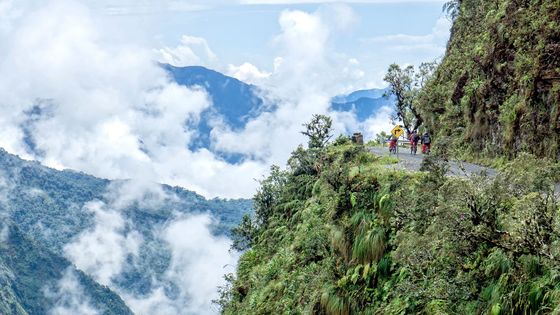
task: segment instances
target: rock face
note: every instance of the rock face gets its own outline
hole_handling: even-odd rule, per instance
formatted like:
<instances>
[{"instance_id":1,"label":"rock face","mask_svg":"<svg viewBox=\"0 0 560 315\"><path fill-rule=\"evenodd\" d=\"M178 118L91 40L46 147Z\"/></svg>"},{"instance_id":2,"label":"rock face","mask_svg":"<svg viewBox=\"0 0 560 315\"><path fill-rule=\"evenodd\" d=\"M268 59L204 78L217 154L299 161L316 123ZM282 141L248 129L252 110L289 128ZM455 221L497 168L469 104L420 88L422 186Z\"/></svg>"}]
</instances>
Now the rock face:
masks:
<instances>
[{"instance_id":1,"label":"rock face","mask_svg":"<svg viewBox=\"0 0 560 315\"><path fill-rule=\"evenodd\" d=\"M509 157L517 156L521 152L528 152L541 157L560 158L560 0L539 1L465 0L460 2L460 12L454 24L447 52L432 81L428 83L420 98L421 113L429 129L436 133L438 138L445 141L448 147L466 149L475 155L490 157L505 155Z\"/></svg>"}]
</instances>

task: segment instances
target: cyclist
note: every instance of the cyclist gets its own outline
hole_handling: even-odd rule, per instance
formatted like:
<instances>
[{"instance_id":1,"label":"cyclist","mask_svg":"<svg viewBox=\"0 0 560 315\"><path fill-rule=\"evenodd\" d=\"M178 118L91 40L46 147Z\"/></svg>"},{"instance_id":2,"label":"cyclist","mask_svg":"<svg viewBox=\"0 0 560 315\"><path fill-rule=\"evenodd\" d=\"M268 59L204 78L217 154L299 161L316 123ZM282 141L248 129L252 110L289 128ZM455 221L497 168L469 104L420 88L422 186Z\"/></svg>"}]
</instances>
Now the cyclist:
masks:
<instances>
[{"instance_id":1,"label":"cyclist","mask_svg":"<svg viewBox=\"0 0 560 315\"><path fill-rule=\"evenodd\" d=\"M397 142L398 138L394 136L392 136L390 137L389 146L389 152L391 153L395 153L396 155L397 146Z\"/></svg>"},{"instance_id":2,"label":"cyclist","mask_svg":"<svg viewBox=\"0 0 560 315\"><path fill-rule=\"evenodd\" d=\"M415 130L410 136L411 154L414 154L414 156L417 152L417 148L420 137Z\"/></svg>"},{"instance_id":3,"label":"cyclist","mask_svg":"<svg viewBox=\"0 0 560 315\"><path fill-rule=\"evenodd\" d=\"M424 154L428 154L430 153L431 145L431 139L430 134L426 131L422 137L421 139L422 147L422 153Z\"/></svg>"}]
</instances>

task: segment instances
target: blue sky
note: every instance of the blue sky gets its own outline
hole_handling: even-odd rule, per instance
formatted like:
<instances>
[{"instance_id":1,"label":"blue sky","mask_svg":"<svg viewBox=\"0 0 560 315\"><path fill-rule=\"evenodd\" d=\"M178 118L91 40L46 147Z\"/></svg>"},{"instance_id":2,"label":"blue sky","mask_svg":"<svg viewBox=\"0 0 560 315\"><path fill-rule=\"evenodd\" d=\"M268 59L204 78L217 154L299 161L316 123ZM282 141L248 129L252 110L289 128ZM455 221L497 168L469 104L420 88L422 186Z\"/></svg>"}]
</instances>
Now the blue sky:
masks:
<instances>
[{"instance_id":1,"label":"blue sky","mask_svg":"<svg viewBox=\"0 0 560 315\"><path fill-rule=\"evenodd\" d=\"M297 10L309 13L323 11L330 6L337 6L332 3L307 3L289 4L296 1L273 1L281 4L234 4L224 1L197 2L189 1L137 2L133 4L129 1L107 1L107 3L93 2L92 6L112 23L120 26L127 25L137 33L141 33L140 40L156 49L163 47L175 47L180 44L181 37L185 35L204 39L217 58L216 62L205 65L224 72L227 65L238 65L248 62L267 72L273 71L273 60L276 56L278 48L274 43L274 39L281 31L278 19L282 12L288 10ZM382 73L390 63L395 62L402 64L417 64L423 61L430 61L442 56L448 35L449 23L442 14L443 1L365 1L367 3L344 3L352 12L351 23L342 29L333 30L329 42L332 53L355 59L360 62L360 69L366 74L363 80L356 82L357 86L370 87L383 85Z\"/></svg>"},{"instance_id":2,"label":"blue sky","mask_svg":"<svg viewBox=\"0 0 560 315\"><path fill-rule=\"evenodd\" d=\"M358 120L353 112L332 112L329 102L333 96L363 88L384 87L383 75L390 63L417 64L442 56L449 36L450 23L441 13L442 1L413 1L365 0L341 3L302 3L295 0L0 0L0 146L8 151L58 169L70 168L105 178L127 178L178 185L210 197L250 197L256 189L257 179L266 174L272 164L284 166L293 149L307 141L300 132L301 126L315 114L332 115L334 134L348 134L359 131L368 139L392 129L391 108L385 107L364 122ZM198 131L196 125L185 127L185 121L198 121L213 105L205 90L176 85L154 61L167 62L180 66L203 65L264 88L264 97L275 109L250 119L242 130L232 128L217 117L212 126L211 148L190 151L189 146ZM217 155L216 151L246 156L241 163L230 164ZM46 114L39 119L28 117L36 103ZM36 151L29 151L27 140L33 138Z\"/></svg>"}]
</instances>

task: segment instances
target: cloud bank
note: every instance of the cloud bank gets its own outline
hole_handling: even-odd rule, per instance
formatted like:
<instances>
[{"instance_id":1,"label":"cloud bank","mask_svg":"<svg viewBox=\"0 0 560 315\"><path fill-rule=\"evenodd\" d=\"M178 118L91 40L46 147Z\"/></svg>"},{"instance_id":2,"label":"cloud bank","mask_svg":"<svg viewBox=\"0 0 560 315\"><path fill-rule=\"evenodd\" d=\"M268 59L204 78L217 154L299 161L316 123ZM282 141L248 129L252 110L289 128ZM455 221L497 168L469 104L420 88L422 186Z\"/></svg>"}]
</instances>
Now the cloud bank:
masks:
<instances>
[{"instance_id":1,"label":"cloud bank","mask_svg":"<svg viewBox=\"0 0 560 315\"><path fill-rule=\"evenodd\" d=\"M130 255L138 255L138 251L143 237L136 231L125 233L125 222L118 210L110 209L101 201L87 203L84 210L92 212L95 216L95 224L94 228L83 232L76 241L65 246L64 250L65 256L69 259L80 269L94 277L98 282L104 285L110 285L113 277L121 273L125 259Z\"/></svg>"},{"instance_id":2,"label":"cloud bank","mask_svg":"<svg viewBox=\"0 0 560 315\"><path fill-rule=\"evenodd\" d=\"M248 62L223 70L239 78L261 84L269 91L267 98L278 107L276 111L258 116L242 130L232 130L227 124L218 124L212 132L212 148L221 152L242 154L248 157L242 163L230 164L206 149L191 151L187 146L196 134L201 113L213 105L204 89L190 89L173 83L153 60L157 59L181 65L219 63L218 57L203 38L183 36L179 45L155 50L135 45L113 34L87 5L71 0L55 1L9 1L0 8L3 23L0 31L0 146L27 159L36 159L51 167L75 169L110 179L132 178L183 186L209 197L250 197L257 186L255 179L265 174L272 163L283 165L292 149L306 140L299 133L302 124L316 113L329 113L329 97L352 88L347 84L364 75L355 59L338 54L331 44L332 35L350 24L353 18L352 8L344 5L327 5L312 13L296 10L285 10L279 17L280 33L272 40L277 54L273 61L274 71L268 74ZM347 124L336 123L339 132L344 132L356 123L347 120Z\"/></svg>"},{"instance_id":3,"label":"cloud bank","mask_svg":"<svg viewBox=\"0 0 560 315\"><path fill-rule=\"evenodd\" d=\"M72 168L106 178L138 178L182 186L208 196L238 197L251 195L255 185L253 178L258 177L266 167L251 161L238 165L230 165L206 150L190 151L186 147L196 130L195 126L201 112L211 106L206 91L199 89L188 89L173 83L154 61L153 51L122 42L111 42L105 36L110 30L104 28L86 6L74 1L61 0L42 4L19 2L1 12L6 16L16 16L0 35L0 124L0 146L27 159L37 159L49 166L57 168ZM187 36L182 43L196 44L206 51L202 42ZM241 185L230 185L241 180ZM26 14L15 14L22 11Z\"/></svg>"},{"instance_id":4,"label":"cloud bank","mask_svg":"<svg viewBox=\"0 0 560 315\"><path fill-rule=\"evenodd\" d=\"M166 295L162 283L158 286L146 297L139 298L124 294L126 300L134 312L141 314L181 315L198 314L202 315L218 313L218 308L211 301L218 298L217 288L225 284L223 274L234 271L238 257L236 253L228 252L232 242L224 237L216 237L210 233L210 226L213 220L207 215L195 215L179 218L167 226L162 232L163 238L170 247L172 253L171 264L165 274L166 279L178 287L179 293L172 299Z\"/></svg>"},{"instance_id":5,"label":"cloud bank","mask_svg":"<svg viewBox=\"0 0 560 315\"><path fill-rule=\"evenodd\" d=\"M63 277L59 280L54 288L45 288L44 293L46 297L56 302L53 308L49 311L48 315L73 315L77 314L84 315L96 315L101 314L91 304L89 297L84 292L83 288L79 282L76 274L70 266L63 272Z\"/></svg>"},{"instance_id":6,"label":"cloud bank","mask_svg":"<svg viewBox=\"0 0 560 315\"><path fill-rule=\"evenodd\" d=\"M291 151L298 145L307 141L299 132L303 124L309 120L313 114L328 114L334 117L335 134L359 131L364 133L366 137L371 138L378 132L389 128L389 111L385 109L364 124L357 121L356 116L352 113L341 114L330 111L330 100L334 95L350 91L354 88L351 84L361 79L364 75L357 60L337 53L332 46L332 37L337 31L345 28L352 23L354 14L349 6L339 4L322 7L312 13L296 10L284 10L278 19L282 31L272 40L278 52L273 62L275 71L259 79L268 92L267 96L271 101L279 105L276 111L262 114L249 122L243 130L233 130L227 126L219 126L213 130L213 141L216 148L224 152L251 155L270 164L284 165ZM262 73L256 66L245 64L245 68L250 68L252 73Z\"/></svg>"},{"instance_id":7,"label":"cloud bank","mask_svg":"<svg viewBox=\"0 0 560 315\"><path fill-rule=\"evenodd\" d=\"M144 209L160 209L176 199L174 195L163 192L160 185L146 182L126 181L111 184L106 191L104 201L94 200L85 204L84 209L94 214L94 225L89 229L84 231L72 242L64 247L65 256L79 268L87 273L100 283L108 286L122 297L130 308L137 314L185 315L196 314L204 315L218 313L217 306L211 302L218 297L217 287L225 285L223 274L234 271L238 258L238 253L230 252L231 240L225 237L212 234L212 225L216 223L210 214L187 215L174 208L177 214L168 218L167 223L150 226L138 226L126 216L128 208L140 206ZM60 282L58 291L50 295L62 298L67 308L58 308L57 314L70 314L68 309L77 309L88 304L78 287L75 294L68 290L77 284L72 275L68 272ZM134 292L130 288L119 285L118 278L124 271L136 268L151 277L151 290L148 294L140 295ZM158 256L169 257L169 263L163 273L156 271L157 266L144 264L141 260L147 258L139 252L143 245L158 246ZM138 230L150 230L143 238Z\"/></svg>"}]
</instances>

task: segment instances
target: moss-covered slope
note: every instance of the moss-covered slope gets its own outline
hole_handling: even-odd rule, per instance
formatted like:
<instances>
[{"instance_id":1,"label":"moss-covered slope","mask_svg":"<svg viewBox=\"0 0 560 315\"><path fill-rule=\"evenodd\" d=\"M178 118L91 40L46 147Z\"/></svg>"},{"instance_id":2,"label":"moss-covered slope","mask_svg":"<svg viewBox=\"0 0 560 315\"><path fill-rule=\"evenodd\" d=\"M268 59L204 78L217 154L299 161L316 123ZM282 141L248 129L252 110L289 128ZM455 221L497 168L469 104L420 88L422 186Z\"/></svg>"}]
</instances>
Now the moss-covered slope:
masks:
<instances>
[{"instance_id":1,"label":"moss-covered slope","mask_svg":"<svg viewBox=\"0 0 560 315\"><path fill-rule=\"evenodd\" d=\"M497 157L502 155L512 157L521 152L529 152L538 156L560 159L560 0L457 0L460 4L460 12L452 28L452 33L446 54L433 79L422 92L419 104L427 128L437 133L439 145L456 149L471 156Z\"/></svg>"},{"instance_id":2,"label":"moss-covered slope","mask_svg":"<svg viewBox=\"0 0 560 315\"><path fill-rule=\"evenodd\" d=\"M425 173L407 173L390 170L384 166L392 161L373 156L362 148L339 141L321 153L298 150L286 172L276 172L264 182L256 197L256 213L267 216L263 223L244 235L251 235L252 247L241 256L235 278L224 293L222 302L224 314L534 314L560 314L560 210L552 188L560 178L560 166L539 164L531 156L523 156L508 164L496 178L455 178L443 176L446 165L428 159Z\"/></svg>"}]
</instances>

